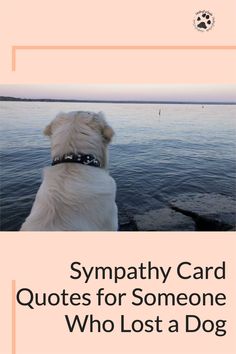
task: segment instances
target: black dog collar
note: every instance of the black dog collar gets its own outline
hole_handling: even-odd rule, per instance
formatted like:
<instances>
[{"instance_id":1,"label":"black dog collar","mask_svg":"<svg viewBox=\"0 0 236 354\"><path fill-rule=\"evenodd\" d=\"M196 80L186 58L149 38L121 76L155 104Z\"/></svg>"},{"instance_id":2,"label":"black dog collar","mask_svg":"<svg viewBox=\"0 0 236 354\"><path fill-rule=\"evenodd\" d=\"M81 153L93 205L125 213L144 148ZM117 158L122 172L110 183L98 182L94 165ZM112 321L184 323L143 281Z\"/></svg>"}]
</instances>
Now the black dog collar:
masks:
<instances>
[{"instance_id":1,"label":"black dog collar","mask_svg":"<svg viewBox=\"0 0 236 354\"><path fill-rule=\"evenodd\" d=\"M52 162L52 166L62 163L78 163L95 167L101 167L101 165L99 161L94 155L90 154L86 154L78 153L79 154L71 153L67 153L62 156L58 156L54 158Z\"/></svg>"}]
</instances>

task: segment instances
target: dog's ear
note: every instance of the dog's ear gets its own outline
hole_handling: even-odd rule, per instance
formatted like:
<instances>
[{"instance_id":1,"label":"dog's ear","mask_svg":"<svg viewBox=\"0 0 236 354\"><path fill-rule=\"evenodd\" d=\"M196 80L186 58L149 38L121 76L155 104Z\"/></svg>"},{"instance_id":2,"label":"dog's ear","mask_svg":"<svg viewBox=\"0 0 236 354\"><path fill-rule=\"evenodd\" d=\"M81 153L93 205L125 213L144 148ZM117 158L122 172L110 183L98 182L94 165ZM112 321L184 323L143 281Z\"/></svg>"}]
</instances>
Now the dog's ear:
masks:
<instances>
[{"instance_id":1,"label":"dog's ear","mask_svg":"<svg viewBox=\"0 0 236 354\"><path fill-rule=\"evenodd\" d=\"M44 130L44 133L45 135L50 137L53 133L55 129L56 128L64 122L66 118L66 114L62 112L60 112L51 122L51 123L46 126Z\"/></svg>"},{"instance_id":2,"label":"dog's ear","mask_svg":"<svg viewBox=\"0 0 236 354\"><path fill-rule=\"evenodd\" d=\"M103 136L108 143L112 140L112 138L114 135L114 131L109 125L105 125L102 132Z\"/></svg>"},{"instance_id":3,"label":"dog's ear","mask_svg":"<svg viewBox=\"0 0 236 354\"><path fill-rule=\"evenodd\" d=\"M103 123L101 128L102 134L106 142L109 143L114 135L114 131L107 123L105 119L105 117L103 113L104 112L100 112L98 113L99 117Z\"/></svg>"},{"instance_id":4,"label":"dog's ear","mask_svg":"<svg viewBox=\"0 0 236 354\"><path fill-rule=\"evenodd\" d=\"M52 134L52 123L51 123L45 127L44 131L44 135L49 136L53 135Z\"/></svg>"}]
</instances>

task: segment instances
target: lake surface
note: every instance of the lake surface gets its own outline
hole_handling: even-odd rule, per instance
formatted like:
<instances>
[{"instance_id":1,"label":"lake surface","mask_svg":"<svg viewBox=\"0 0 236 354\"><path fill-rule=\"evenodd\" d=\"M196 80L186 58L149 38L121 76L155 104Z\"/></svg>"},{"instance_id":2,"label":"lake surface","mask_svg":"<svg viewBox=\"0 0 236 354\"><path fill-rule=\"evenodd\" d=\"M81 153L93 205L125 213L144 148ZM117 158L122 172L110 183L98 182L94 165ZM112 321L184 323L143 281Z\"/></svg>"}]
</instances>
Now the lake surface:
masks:
<instances>
[{"instance_id":1,"label":"lake surface","mask_svg":"<svg viewBox=\"0 0 236 354\"><path fill-rule=\"evenodd\" d=\"M1 202L1 230L18 230L25 218L29 213L41 180L42 168L50 164L50 142L41 132L59 111L87 110L94 111L103 111L115 131L116 135L110 148L110 172L117 184L117 202L119 210L120 230L227 230L235 228L236 200L236 105L194 105L87 103L29 102L0 102L1 138L1 178L0 182Z\"/></svg>"}]
</instances>

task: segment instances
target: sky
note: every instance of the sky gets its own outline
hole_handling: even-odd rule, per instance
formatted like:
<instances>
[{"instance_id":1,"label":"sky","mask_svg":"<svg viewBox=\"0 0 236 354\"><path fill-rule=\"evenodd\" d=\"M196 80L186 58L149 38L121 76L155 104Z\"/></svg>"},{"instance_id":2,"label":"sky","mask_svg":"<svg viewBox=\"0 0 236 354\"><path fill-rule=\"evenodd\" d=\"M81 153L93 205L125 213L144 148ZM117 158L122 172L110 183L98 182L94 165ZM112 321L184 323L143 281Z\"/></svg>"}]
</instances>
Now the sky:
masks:
<instances>
[{"instance_id":1,"label":"sky","mask_svg":"<svg viewBox=\"0 0 236 354\"><path fill-rule=\"evenodd\" d=\"M232 85L223 84L219 85L215 84L193 84L195 85L187 84L146 84L108 85L76 84L63 85L59 84L53 84L51 85L0 85L0 96L10 96L24 98L68 99L89 100L123 100L146 101L175 101L179 102L183 101L200 102L232 102L236 103L236 85L230 84Z\"/></svg>"}]
</instances>

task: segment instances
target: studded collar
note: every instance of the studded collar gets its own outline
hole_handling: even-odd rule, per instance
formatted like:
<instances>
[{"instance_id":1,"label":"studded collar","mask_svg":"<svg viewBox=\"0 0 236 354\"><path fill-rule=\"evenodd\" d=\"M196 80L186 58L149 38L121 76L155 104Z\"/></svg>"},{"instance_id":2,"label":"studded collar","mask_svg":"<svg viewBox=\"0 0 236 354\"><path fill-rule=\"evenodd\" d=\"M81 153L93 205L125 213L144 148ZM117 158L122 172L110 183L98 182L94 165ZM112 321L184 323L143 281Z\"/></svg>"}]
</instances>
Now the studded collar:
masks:
<instances>
[{"instance_id":1,"label":"studded collar","mask_svg":"<svg viewBox=\"0 0 236 354\"><path fill-rule=\"evenodd\" d=\"M78 154L72 153L68 153L61 156L56 156L53 160L51 165L53 166L62 163L78 163L90 166L97 167L101 167L101 163L100 162L94 155L90 154L76 153Z\"/></svg>"}]
</instances>

